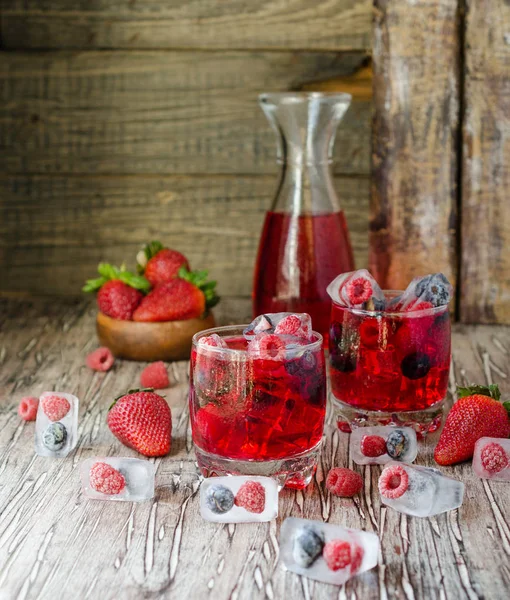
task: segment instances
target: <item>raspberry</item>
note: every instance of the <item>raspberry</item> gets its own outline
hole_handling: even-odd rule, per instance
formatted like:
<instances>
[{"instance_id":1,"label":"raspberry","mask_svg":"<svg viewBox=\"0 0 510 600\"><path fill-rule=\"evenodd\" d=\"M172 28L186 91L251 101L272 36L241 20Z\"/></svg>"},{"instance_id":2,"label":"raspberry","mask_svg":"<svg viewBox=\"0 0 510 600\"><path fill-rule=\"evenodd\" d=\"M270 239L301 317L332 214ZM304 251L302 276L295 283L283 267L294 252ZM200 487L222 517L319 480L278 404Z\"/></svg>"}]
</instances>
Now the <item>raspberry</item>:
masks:
<instances>
[{"instance_id":1,"label":"raspberry","mask_svg":"<svg viewBox=\"0 0 510 600\"><path fill-rule=\"evenodd\" d=\"M483 468L490 473L497 473L508 467L509 463L508 457L503 447L497 443L493 442L488 444L481 450L480 457Z\"/></svg>"},{"instance_id":2,"label":"raspberry","mask_svg":"<svg viewBox=\"0 0 510 600\"><path fill-rule=\"evenodd\" d=\"M109 495L116 495L123 491L126 484L124 476L117 470L107 463L97 462L91 468L89 474L89 479L91 487L98 492Z\"/></svg>"},{"instance_id":3,"label":"raspberry","mask_svg":"<svg viewBox=\"0 0 510 600\"><path fill-rule=\"evenodd\" d=\"M36 420L37 411L39 400L34 397L26 397L21 399L18 409L18 413L20 417L26 421L32 421Z\"/></svg>"},{"instance_id":4,"label":"raspberry","mask_svg":"<svg viewBox=\"0 0 510 600\"><path fill-rule=\"evenodd\" d=\"M282 335L291 335L308 339L311 337L311 328L308 315L304 318L302 318L294 313L283 318L278 324L275 329L275 334Z\"/></svg>"},{"instance_id":5,"label":"raspberry","mask_svg":"<svg viewBox=\"0 0 510 600\"><path fill-rule=\"evenodd\" d=\"M360 444L361 448L361 452L364 456L371 457L378 457L383 455L387 453L386 446L386 442L384 438L380 436L374 435L364 436L363 437Z\"/></svg>"},{"instance_id":6,"label":"raspberry","mask_svg":"<svg viewBox=\"0 0 510 600\"><path fill-rule=\"evenodd\" d=\"M170 384L168 374L165 365L161 360L148 365L142 372L140 378L141 384L143 388L161 389L169 387Z\"/></svg>"},{"instance_id":7,"label":"raspberry","mask_svg":"<svg viewBox=\"0 0 510 600\"><path fill-rule=\"evenodd\" d=\"M354 543L351 548L351 564L350 571L352 575L359 571L363 560L364 555L364 551L362 547Z\"/></svg>"},{"instance_id":8,"label":"raspberry","mask_svg":"<svg viewBox=\"0 0 510 600\"><path fill-rule=\"evenodd\" d=\"M203 337L198 340L198 346L204 346L215 347L226 348L227 346L226 342L217 334L211 334L213 335Z\"/></svg>"},{"instance_id":9,"label":"raspberry","mask_svg":"<svg viewBox=\"0 0 510 600\"><path fill-rule=\"evenodd\" d=\"M248 512L255 513L263 513L265 506L265 489L261 483L253 481L248 481L240 487L235 497L235 505L245 508Z\"/></svg>"},{"instance_id":10,"label":"raspberry","mask_svg":"<svg viewBox=\"0 0 510 600\"><path fill-rule=\"evenodd\" d=\"M109 370L114 363L114 357L112 353L107 347L101 347L96 350L92 352L87 356L86 361L87 366L92 369L96 371L105 372Z\"/></svg>"},{"instance_id":11,"label":"raspberry","mask_svg":"<svg viewBox=\"0 0 510 600\"><path fill-rule=\"evenodd\" d=\"M353 305L361 304L368 301L373 296L373 289L370 280L364 277L357 277L350 280L345 284L345 292L348 298Z\"/></svg>"},{"instance_id":12,"label":"raspberry","mask_svg":"<svg viewBox=\"0 0 510 600\"><path fill-rule=\"evenodd\" d=\"M405 309L405 312L412 312L425 310L429 310L433 308L434 308L431 302L425 301L418 299L414 300L416 301L410 303Z\"/></svg>"},{"instance_id":13,"label":"raspberry","mask_svg":"<svg viewBox=\"0 0 510 600\"><path fill-rule=\"evenodd\" d=\"M379 479L378 486L380 494L384 497L390 499L395 499L400 497L407 491L409 484L409 477L407 472L401 465L393 465L384 469Z\"/></svg>"},{"instance_id":14,"label":"raspberry","mask_svg":"<svg viewBox=\"0 0 510 600\"><path fill-rule=\"evenodd\" d=\"M248 351L257 355L260 359L283 360L285 356L285 344L276 334L261 334L252 340L248 347Z\"/></svg>"},{"instance_id":15,"label":"raspberry","mask_svg":"<svg viewBox=\"0 0 510 600\"><path fill-rule=\"evenodd\" d=\"M60 420L66 416L70 409L70 402L64 397L56 395L51 395L49 396L43 396L40 400L42 410L51 421L55 422Z\"/></svg>"},{"instance_id":16,"label":"raspberry","mask_svg":"<svg viewBox=\"0 0 510 600\"><path fill-rule=\"evenodd\" d=\"M337 421L337 425L338 429L344 433L348 433L348 434L352 432L349 422L345 421Z\"/></svg>"},{"instance_id":17,"label":"raspberry","mask_svg":"<svg viewBox=\"0 0 510 600\"><path fill-rule=\"evenodd\" d=\"M344 497L351 497L360 492L363 486L362 478L358 473L346 468L332 468L328 474L326 481L326 486L333 494Z\"/></svg>"},{"instance_id":18,"label":"raspberry","mask_svg":"<svg viewBox=\"0 0 510 600\"><path fill-rule=\"evenodd\" d=\"M351 563L351 546L349 542L341 540L333 540L325 544L323 551L323 556L327 565L330 570L337 571L346 567Z\"/></svg>"}]
</instances>

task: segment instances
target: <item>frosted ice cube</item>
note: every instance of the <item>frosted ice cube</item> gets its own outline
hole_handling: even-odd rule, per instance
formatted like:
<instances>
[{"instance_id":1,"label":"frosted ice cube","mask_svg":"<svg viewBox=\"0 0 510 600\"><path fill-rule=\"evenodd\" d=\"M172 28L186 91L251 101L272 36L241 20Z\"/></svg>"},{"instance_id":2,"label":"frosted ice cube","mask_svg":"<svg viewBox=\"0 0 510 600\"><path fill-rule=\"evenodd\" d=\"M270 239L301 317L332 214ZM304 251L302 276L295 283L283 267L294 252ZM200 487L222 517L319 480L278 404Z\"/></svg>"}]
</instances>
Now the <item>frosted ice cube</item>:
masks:
<instances>
[{"instance_id":1,"label":"frosted ice cube","mask_svg":"<svg viewBox=\"0 0 510 600\"><path fill-rule=\"evenodd\" d=\"M82 462L80 468L81 481L83 493L89 498L96 500L105 500L138 502L148 500L154 497L154 489L155 469L154 464L149 461L135 458L113 457L93 457ZM120 480L124 479L124 485L118 493L106 493L109 484L104 484L104 492L94 489L94 471L91 479L91 468L101 463L113 467L120 475Z\"/></svg>"},{"instance_id":2,"label":"frosted ice cube","mask_svg":"<svg viewBox=\"0 0 510 600\"><path fill-rule=\"evenodd\" d=\"M78 439L78 421L79 401L77 397L71 394L59 392L44 392L40 397L36 419L35 434L35 452L40 456L60 458L67 456L76 446Z\"/></svg>"},{"instance_id":3,"label":"frosted ice cube","mask_svg":"<svg viewBox=\"0 0 510 600\"><path fill-rule=\"evenodd\" d=\"M338 585L342 584L355 575L369 570L377 566L379 550L379 537L373 533L347 528L337 525L291 517L283 522L280 534L280 556L286 569L312 579Z\"/></svg>"},{"instance_id":4,"label":"frosted ice cube","mask_svg":"<svg viewBox=\"0 0 510 600\"><path fill-rule=\"evenodd\" d=\"M223 523L264 522L274 520L278 515L278 486L276 480L268 477L256 476L229 476L225 477L215 477L206 479L202 482L200 490L200 508L202 517L208 521Z\"/></svg>"},{"instance_id":5,"label":"frosted ice cube","mask_svg":"<svg viewBox=\"0 0 510 600\"><path fill-rule=\"evenodd\" d=\"M472 467L475 474L482 478L503 481L510 481L510 439L506 438L497 438L483 437L478 440L475 445Z\"/></svg>"},{"instance_id":6,"label":"frosted ice cube","mask_svg":"<svg viewBox=\"0 0 510 600\"><path fill-rule=\"evenodd\" d=\"M464 486L462 482L446 477L437 469L414 465L404 464L396 462L390 462L385 467L379 479L379 490L382 502L386 505L400 512L413 516L426 517L435 515L455 509L461 506L463 500Z\"/></svg>"},{"instance_id":7,"label":"frosted ice cube","mask_svg":"<svg viewBox=\"0 0 510 600\"><path fill-rule=\"evenodd\" d=\"M372 427L362 427L354 429L350 437L350 454L354 462L359 465L374 464L384 464L392 460L396 460L400 462L411 463L416 459L418 449L416 433L411 427L379 426Z\"/></svg>"},{"instance_id":8,"label":"frosted ice cube","mask_svg":"<svg viewBox=\"0 0 510 600\"><path fill-rule=\"evenodd\" d=\"M282 312L280 313L269 313L258 316L244 329L244 338L250 340L263 333L275 333L279 335L293 335L301 338L310 339L312 334L312 323L310 315L306 313L298 313Z\"/></svg>"},{"instance_id":9,"label":"frosted ice cube","mask_svg":"<svg viewBox=\"0 0 510 600\"><path fill-rule=\"evenodd\" d=\"M384 310L385 304L385 299L384 294L378 284L369 272L365 269L361 269L356 271L345 273L338 276L328 285L327 292L334 302L343 306L371 310L380 311ZM359 301L352 297L358 286L353 285L357 280L367 281L368 288L364 288L360 284L359 289L364 291L359 293Z\"/></svg>"}]
</instances>

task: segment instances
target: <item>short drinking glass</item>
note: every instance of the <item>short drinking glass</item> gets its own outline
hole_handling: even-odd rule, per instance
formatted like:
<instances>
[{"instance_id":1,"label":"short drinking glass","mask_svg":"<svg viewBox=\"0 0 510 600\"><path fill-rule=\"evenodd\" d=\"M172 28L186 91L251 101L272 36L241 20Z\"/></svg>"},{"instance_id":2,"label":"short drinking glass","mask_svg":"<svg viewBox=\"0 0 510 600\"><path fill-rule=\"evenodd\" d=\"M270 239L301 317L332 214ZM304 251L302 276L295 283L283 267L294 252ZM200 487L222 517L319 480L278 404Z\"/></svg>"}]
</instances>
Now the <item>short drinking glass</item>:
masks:
<instances>
[{"instance_id":1,"label":"short drinking glass","mask_svg":"<svg viewBox=\"0 0 510 600\"><path fill-rule=\"evenodd\" d=\"M313 332L310 342L291 343L273 356L261 356L248 349L249 342L243 336L244 326L229 326L202 331L194 336L191 358L190 409L193 440L199 466L204 476L221 475L256 475L273 476L283 485L300 489L309 484L315 471L323 433L326 407L326 376L321 334ZM199 342L216 334L222 338L222 347L213 347Z\"/></svg>"}]
</instances>

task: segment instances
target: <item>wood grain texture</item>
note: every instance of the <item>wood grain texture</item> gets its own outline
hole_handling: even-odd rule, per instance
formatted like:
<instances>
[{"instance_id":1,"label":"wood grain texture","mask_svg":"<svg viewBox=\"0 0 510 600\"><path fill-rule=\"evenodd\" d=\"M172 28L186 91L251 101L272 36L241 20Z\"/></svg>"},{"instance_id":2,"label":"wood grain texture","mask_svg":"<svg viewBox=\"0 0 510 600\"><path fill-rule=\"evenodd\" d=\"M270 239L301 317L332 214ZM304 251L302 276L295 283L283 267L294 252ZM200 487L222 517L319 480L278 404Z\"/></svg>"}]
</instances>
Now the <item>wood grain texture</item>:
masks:
<instances>
[{"instance_id":1,"label":"wood grain texture","mask_svg":"<svg viewBox=\"0 0 510 600\"><path fill-rule=\"evenodd\" d=\"M3 14L1 32L6 48L160 48L255 49L364 50L370 46L370 0L319 0L313 3L306 0L200 0L145 0L139 3L128 0L77 0L2 0Z\"/></svg>"},{"instance_id":2,"label":"wood grain texture","mask_svg":"<svg viewBox=\"0 0 510 600\"><path fill-rule=\"evenodd\" d=\"M41 295L78 295L85 279L93 276L100 260L134 267L137 250L151 239L159 239L183 252L190 260L192 268L208 268L212 277L217 280L220 296L251 296L254 263L265 212L269 207L277 186L277 178L272 176L247 177L77 177L47 176L21 177L0 177L0 291L5 292ZM368 179L336 177L336 189L347 218L357 263L360 267L367 265L368 237Z\"/></svg>"},{"instance_id":3,"label":"wood grain texture","mask_svg":"<svg viewBox=\"0 0 510 600\"><path fill-rule=\"evenodd\" d=\"M372 179L369 263L375 276L385 288L403 290L414 276L442 270L454 284L456 277L457 140L459 123L459 39L458 0L433 0L426 2L411 0L375 0L373 64L374 114L372 134Z\"/></svg>"},{"instance_id":4,"label":"wood grain texture","mask_svg":"<svg viewBox=\"0 0 510 600\"><path fill-rule=\"evenodd\" d=\"M329 417L320 465L312 484L304 491L283 491L279 501L280 517L270 524L218 525L201 521L197 497L200 482L191 442L187 404L187 363L173 363L169 369L173 384L166 396L173 412L173 444L170 456L155 460L157 471L156 495L153 501L139 504L88 501L80 492L78 469L82 460L94 455L136 455L113 439L104 422L111 398L138 384L143 365L119 360L108 374L93 373L84 366L84 356L94 348L94 310L89 303L48 301L43 303L4 301L0 303L0 476L0 597L48 600L59 596L66 585L75 598L133 599L146 598L202 598L252 600L288 598L324 600L329 598L396 599L505 599L510 582L508 563L510 552L510 510L506 485L477 479L468 464L443 469L446 474L464 481L467 488L462 508L427 520L408 517L381 506L376 488L380 467L354 467L364 477L365 491L354 500L332 497L325 488L325 477L331 466L353 466L348 451L348 436L335 429ZM379 567L353 579L338 589L285 572L279 562L279 532L282 520L291 514L374 531L382 538ZM48 389L66 389L80 397L79 443L72 455L64 460L44 459L33 455L34 424L21 422L15 411L20 398L28 393L37 395ZM453 367L450 385L474 381L499 383L505 396L510 395L508 327L456 327L453 336ZM433 466L432 453L437 434L420 447L419 463Z\"/></svg>"},{"instance_id":5,"label":"wood grain texture","mask_svg":"<svg viewBox=\"0 0 510 600\"><path fill-rule=\"evenodd\" d=\"M57 52L44 53L2 53L0 63L0 172L19 173L126 174L191 174L195 173L236 174L276 173L276 143L273 132L258 105L258 93L265 91L300 90L306 85L356 73L365 62L364 53L222 52L107 51L99 52ZM338 131L336 149L336 173L369 174L370 101L353 102Z\"/></svg>"},{"instance_id":6,"label":"wood grain texture","mask_svg":"<svg viewBox=\"0 0 510 600\"><path fill-rule=\"evenodd\" d=\"M470 0L466 4L465 39L465 111L463 128L462 201L462 211L461 320L465 322L510 322L510 206L508 196L510 184L510 167L507 160L510 150L510 9L508 2L482 0L476 3Z\"/></svg>"}]
</instances>

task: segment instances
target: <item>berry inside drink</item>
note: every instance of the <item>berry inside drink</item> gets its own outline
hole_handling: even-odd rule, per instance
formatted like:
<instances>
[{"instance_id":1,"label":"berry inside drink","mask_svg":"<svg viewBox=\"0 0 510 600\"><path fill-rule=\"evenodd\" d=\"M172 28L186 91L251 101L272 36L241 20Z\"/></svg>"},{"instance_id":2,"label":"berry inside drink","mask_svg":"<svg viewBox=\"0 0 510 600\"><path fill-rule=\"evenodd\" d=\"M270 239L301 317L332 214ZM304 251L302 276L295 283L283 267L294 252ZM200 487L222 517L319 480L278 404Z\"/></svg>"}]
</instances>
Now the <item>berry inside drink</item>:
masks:
<instances>
[{"instance_id":1,"label":"berry inside drink","mask_svg":"<svg viewBox=\"0 0 510 600\"><path fill-rule=\"evenodd\" d=\"M193 439L196 446L203 451L214 455L242 461L267 461L295 456L314 448L322 439L326 405L325 364L319 336L315 337L316 342L295 349L282 351L278 344L271 345L271 339L279 336L266 336L265 355L252 356L248 351L249 341L239 335L222 338L225 347L218 348L193 347L191 359L191 376L190 405Z\"/></svg>"},{"instance_id":2,"label":"berry inside drink","mask_svg":"<svg viewBox=\"0 0 510 600\"><path fill-rule=\"evenodd\" d=\"M333 303L331 315L330 337L329 341L332 393L340 401L363 410L392 412L407 411L417 411L429 408L446 397L450 363L450 320L447 306L429 309L398 313L368 313L362 310L355 310Z\"/></svg>"},{"instance_id":3,"label":"berry inside drink","mask_svg":"<svg viewBox=\"0 0 510 600\"><path fill-rule=\"evenodd\" d=\"M286 311L307 313L311 315L315 329L327 339L331 302L326 289L331 280L340 273L352 270L354 263L344 213L339 211L326 214L313 214L293 215L288 213L268 212L266 218L260 243L254 285L254 315Z\"/></svg>"}]
</instances>

